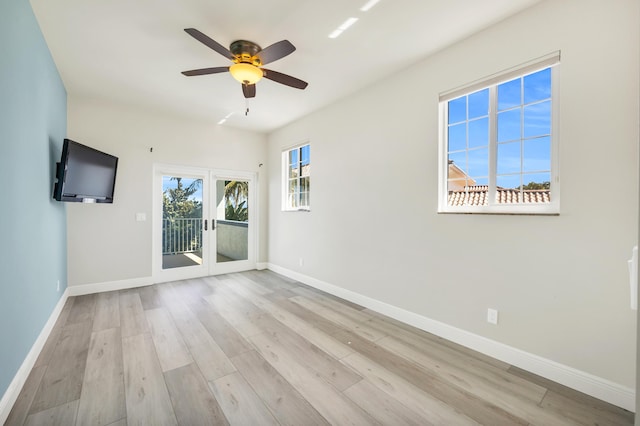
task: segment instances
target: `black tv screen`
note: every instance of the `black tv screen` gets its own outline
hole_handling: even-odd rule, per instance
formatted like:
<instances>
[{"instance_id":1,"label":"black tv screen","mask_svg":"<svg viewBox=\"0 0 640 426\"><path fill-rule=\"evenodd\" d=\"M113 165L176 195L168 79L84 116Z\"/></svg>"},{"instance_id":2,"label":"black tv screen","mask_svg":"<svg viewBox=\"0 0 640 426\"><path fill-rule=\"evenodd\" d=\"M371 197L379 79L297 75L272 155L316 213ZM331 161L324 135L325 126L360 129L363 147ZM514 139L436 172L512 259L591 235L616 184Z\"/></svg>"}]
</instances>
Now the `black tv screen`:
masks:
<instances>
[{"instance_id":1,"label":"black tv screen","mask_svg":"<svg viewBox=\"0 0 640 426\"><path fill-rule=\"evenodd\" d=\"M53 198L59 201L94 203L112 203L114 192L118 158L71 140L65 139L60 163L57 163L57 171L56 175L58 182L55 183Z\"/></svg>"}]
</instances>

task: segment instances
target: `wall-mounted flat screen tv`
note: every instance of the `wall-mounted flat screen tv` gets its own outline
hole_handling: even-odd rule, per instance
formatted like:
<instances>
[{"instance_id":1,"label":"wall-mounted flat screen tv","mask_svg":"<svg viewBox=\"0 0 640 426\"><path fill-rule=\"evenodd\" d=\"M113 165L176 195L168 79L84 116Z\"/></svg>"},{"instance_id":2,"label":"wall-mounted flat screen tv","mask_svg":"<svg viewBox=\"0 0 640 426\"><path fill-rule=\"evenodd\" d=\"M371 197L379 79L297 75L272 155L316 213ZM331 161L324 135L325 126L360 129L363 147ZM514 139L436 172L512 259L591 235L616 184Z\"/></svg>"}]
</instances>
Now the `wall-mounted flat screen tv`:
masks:
<instances>
[{"instance_id":1,"label":"wall-mounted flat screen tv","mask_svg":"<svg viewBox=\"0 0 640 426\"><path fill-rule=\"evenodd\" d=\"M57 163L56 175L57 181L54 187L53 198L58 201L93 203L113 203L118 158L71 140L65 139L60 163Z\"/></svg>"}]
</instances>

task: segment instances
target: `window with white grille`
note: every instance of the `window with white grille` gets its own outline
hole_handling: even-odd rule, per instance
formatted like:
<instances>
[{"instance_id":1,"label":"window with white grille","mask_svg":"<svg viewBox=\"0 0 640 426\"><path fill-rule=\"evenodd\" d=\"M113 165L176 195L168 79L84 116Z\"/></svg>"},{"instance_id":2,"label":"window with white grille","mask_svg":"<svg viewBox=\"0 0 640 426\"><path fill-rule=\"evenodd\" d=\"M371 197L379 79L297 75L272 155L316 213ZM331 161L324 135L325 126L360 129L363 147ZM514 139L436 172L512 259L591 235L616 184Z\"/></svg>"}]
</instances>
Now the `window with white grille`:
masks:
<instances>
[{"instance_id":1,"label":"window with white grille","mask_svg":"<svg viewBox=\"0 0 640 426\"><path fill-rule=\"evenodd\" d=\"M302 210L309 210L310 206L310 145L306 144L288 150L283 152L283 186L284 190L283 197L283 210L293 211Z\"/></svg>"},{"instance_id":2,"label":"window with white grille","mask_svg":"<svg viewBox=\"0 0 640 426\"><path fill-rule=\"evenodd\" d=\"M559 210L557 164L557 111L557 74L559 57L559 53L535 62L442 95L440 101L441 123L439 212L557 214Z\"/></svg>"}]
</instances>

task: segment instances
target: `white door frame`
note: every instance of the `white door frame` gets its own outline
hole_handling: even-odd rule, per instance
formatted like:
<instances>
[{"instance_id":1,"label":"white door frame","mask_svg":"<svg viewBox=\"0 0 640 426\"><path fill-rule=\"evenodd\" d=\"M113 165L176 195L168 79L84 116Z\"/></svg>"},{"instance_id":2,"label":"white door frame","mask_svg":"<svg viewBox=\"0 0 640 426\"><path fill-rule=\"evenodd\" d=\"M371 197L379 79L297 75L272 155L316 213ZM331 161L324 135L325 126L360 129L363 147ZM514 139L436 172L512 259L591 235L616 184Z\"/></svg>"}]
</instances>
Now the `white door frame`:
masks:
<instances>
[{"instance_id":1,"label":"white door frame","mask_svg":"<svg viewBox=\"0 0 640 426\"><path fill-rule=\"evenodd\" d=\"M153 165L152 214L152 275L154 283L166 282L247 270L256 268L258 240L258 214L257 173L251 172L184 166L157 163ZM162 268L162 175L170 175L199 178L203 178L203 220L207 220L207 230L203 231L202 244L202 265L166 269ZM217 263L215 246L216 238L215 230L212 230L212 220L215 220L215 200L216 192L215 183L217 179L238 180L245 180L249 182L249 199L248 260Z\"/></svg>"},{"instance_id":2,"label":"white door frame","mask_svg":"<svg viewBox=\"0 0 640 426\"><path fill-rule=\"evenodd\" d=\"M249 182L249 192L248 205L249 209L248 228L248 255L246 260L235 261L220 263L216 261L216 242L217 222L215 229L212 233L209 227L211 240L210 263L211 266L210 275L244 271L256 268L258 224L257 205L257 174L254 172L246 172L230 170L216 169L211 170L210 200L216 200L216 184L217 180L240 180ZM216 219L216 212L212 203L209 213L209 222L213 224Z\"/></svg>"}]
</instances>

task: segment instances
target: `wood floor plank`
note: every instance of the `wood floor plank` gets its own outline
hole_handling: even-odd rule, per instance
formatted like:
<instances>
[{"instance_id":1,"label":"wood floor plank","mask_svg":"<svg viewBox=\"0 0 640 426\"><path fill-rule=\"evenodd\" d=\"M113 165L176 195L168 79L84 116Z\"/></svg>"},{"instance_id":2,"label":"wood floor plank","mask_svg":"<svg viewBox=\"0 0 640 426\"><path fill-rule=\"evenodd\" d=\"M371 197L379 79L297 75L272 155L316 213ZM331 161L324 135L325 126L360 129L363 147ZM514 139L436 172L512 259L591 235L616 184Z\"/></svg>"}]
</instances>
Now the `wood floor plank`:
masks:
<instances>
[{"instance_id":1,"label":"wood floor plank","mask_svg":"<svg viewBox=\"0 0 640 426\"><path fill-rule=\"evenodd\" d=\"M298 281L273 272L265 269L266 270L260 270L246 271L242 275L256 282L274 290L285 289L292 289L300 285Z\"/></svg>"},{"instance_id":2,"label":"wood floor plank","mask_svg":"<svg viewBox=\"0 0 640 426\"><path fill-rule=\"evenodd\" d=\"M423 417L425 424L442 425L477 425L478 423L456 409L394 374L388 370L358 353L354 353L340 360L348 365L380 389L399 401ZM494 421L485 424L500 425L509 425L513 423Z\"/></svg>"},{"instance_id":3,"label":"wood floor plank","mask_svg":"<svg viewBox=\"0 0 640 426\"><path fill-rule=\"evenodd\" d=\"M192 356L206 380L211 381L236 371L235 367L225 353L211 336L207 330L191 311L187 311L173 316L174 321L186 344Z\"/></svg>"},{"instance_id":4,"label":"wood floor plank","mask_svg":"<svg viewBox=\"0 0 640 426\"><path fill-rule=\"evenodd\" d=\"M159 294L157 289L157 285L151 285L149 286L141 287L137 289L140 298L141 304L144 310L160 308L163 307L162 299Z\"/></svg>"},{"instance_id":5,"label":"wood floor plank","mask_svg":"<svg viewBox=\"0 0 640 426\"><path fill-rule=\"evenodd\" d=\"M127 422L129 426L156 425L177 425L176 419L152 338L150 334L146 333L123 338L123 352L125 379L125 393L127 413Z\"/></svg>"},{"instance_id":6,"label":"wood floor plank","mask_svg":"<svg viewBox=\"0 0 640 426\"><path fill-rule=\"evenodd\" d=\"M349 343L354 350L378 365L384 366L385 370L402 383L406 382L428 394L431 398L435 399L477 421L484 424L502 424L506 425L527 424L526 421L486 401L471 394L462 388L449 382L444 381L433 374L423 369L413 362L405 359L366 339L350 331L346 331L335 336L336 338ZM355 370L362 376L362 369Z\"/></svg>"},{"instance_id":7,"label":"wood floor plank","mask_svg":"<svg viewBox=\"0 0 640 426\"><path fill-rule=\"evenodd\" d=\"M188 305L187 300L190 299L189 295L185 293L187 289L184 281L173 283L165 283L157 285L157 291L158 295L162 301L162 305L173 317L190 314L192 312Z\"/></svg>"},{"instance_id":8,"label":"wood floor plank","mask_svg":"<svg viewBox=\"0 0 640 426\"><path fill-rule=\"evenodd\" d=\"M259 315L245 322L239 323L233 326L238 332L241 335L246 339L254 335L263 333L266 329L266 327L275 323L280 324L270 313L264 312Z\"/></svg>"},{"instance_id":9,"label":"wood floor plank","mask_svg":"<svg viewBox=\"0 0 640 426\"><path fill-rule=\"evenodd\" d=\"M34 413L58 406L76 400L80 397L91 333L91 321L68 324L63 328L58 342L30 409L30 413Z\"/></svg>"},{"instance_id":10,"label":"wood floor plank","mask_svg":"<svg viewBox=\"0 0 640 426\"><path fill-rule=\"evenodd\" d=\"M400 344L406 345L423 356L427 355L436 362L444 363L455 368L466 371L500 389L505 389L512 393L537 402L541 401L547 389L540 385L519 377L506 370L500 366L496 366L492 363L488 363L473 356L469 356L467 351L459 351L448 346L437 343L430 339L422 339L409 333L401 331L394 332L388 332ZM382 340L375 343L381 344Z\"/></svg>"},{"instance_id":11,"label":"wood floor plank","mask_svg":"<svg viewBox=\"0 0 640 426\"><path fill-rule=\"evenodd\" d=\"M46 410L29 415L26 420L25 426L39 426L43 425L52 426L67 426L75 424L78 404L78 399Z\"/></svg>"},{"instance_id":12,"label":"wood floor plank","mask_svg":"<svg viewBox=\"0 0 640 426\"><path fill-rule=\"evenodd\" d=\"M266 405L280 424L293 426L302 425L325 425L329 424L311 405L300 393L296 390L265 360L256 351L249 351L234 357L232 361L238 370Z\"/></svg>"},{"instance_id":13,"label":"wood floor plank","mask_svg":"<svg viewBox=\"0 0 640 426\"><path fill-rule=\"evenodd\" d=\"M194 361L181 335L177 329L172 319L164 308L157 308L145 311L149 327L158 356L163 373L164 372L187 365Z\"/></svg>"},{"instance_id":14,"label":"wood floor plank","mask_svg":"<svg viewBox=\"0 0 640 426\"><path fill-rule=\"evenodd\" d=\"M231 425L248 426L258 425L265 426L275 426L279 424L253 389L240 374L236 372L220 378L209 383L210 388L221 407L226 417Z\"/></svg>"},{"instance_id":15,"label":"wood floor plank","mask_svg":"<svg viewBox=\"0 0 640 426\"><path fill-rule=\"evenodd\" d=\"M273 301L276 305L296 316L302 319L310 325L317 328L330 335L337 333L342 331L342 327L314 312L286 298Z\"/></svg>"},{"instance_id":16,"label":"wood floor plank","mask_svg":"<svg viewBox=\"0 0 640 426\"><path fill-rule=\"evenodd\" d=\"M516 367L512 366L507 372L524 380L528 380L540 386L546 387L548 390L541 404L544 408L558 411L568 417L579 419L583 418L586 413L592 419L584 424L610 424L610 423L623 425L628 424L632 424L634 416L632 412L597 399L593 397L572 389L565 386Z\"/></svg>"},{"instance_id":17,"label":"wood floor plank","mask_svg":"<svg viewBox=\"0 0 640 426\"><path fill-rule=\"evenodd\" d=\"M314 300L337 303L341 308L346 306L349 309L355 311L360 311L365 312L365 308L362 306L342 298L336 296L313 287L298 283L299 285L293 288L292 291L300 295L308 298Z\"/></svg>"},{"instance_id":18,"label":"wood floor plank","mask_svg":"<svg viewBox=\"0 0 640 426\"><path fill-rule=\"evenodd\" d=\"M48 364L57 344L63 328L66 323L68 317L76 298L74 297L69 297L66 302L42 350L34 366L37 367Z\"/></svg>"},{"instance_id":19,"label":"wood floor plank","mask_svg":"<svg viewBox=\"0 0 640 426\"><path fill-rule=\"evenodd\" d=\"M124 371L122 355L122 341L119 328L112 328L92 333L78 411L77 425L107 425L126 417L126 411L124 381Z\"/></svg>"},{"instance_id":20,"label":"wood floor plank","mask_svg":"<svg viewBox=\"0 0 640 426\"><path fill-rule=\"evenodd\" d=\"M206 280L201 278L201 279L188 280L171 283L166 283L161 286L160 291L165 304L172 307L172 312L185 308L190 310L195 313L210 309L210 305L203 298L215 292L213 288L209 286Z\"/></svg>"},{"instance_id":21,"label":"wood floor plank","mask_svg":"<svg viewBox=\"0 0 640 426\"><path fill-rule=\"evenodd\" d=\"M538 406L546 392L546 389L538 387L538 391L529 393L519 392L512 386L500 386L487 381L465 369L457 368L445 363L433 359L423 352L392 337L387 337L376 342L382 347L409 360L411 360L441 379L454 385L463 388L467 392L523 419L530 423L539 422L546 425L560 425L566 422L554 413L543 409Z\"/></svg>"},{"instance_id":22,"label":"wood floor plank","mask_svg":"<svg viewBox=\"0 0 640 426\"><path fill-rule=\"evenodd\" d=\"M261 356L281 375L330 423L337 425L371 425L379 423L363 410L340 392L322 379L306 364L307 359L296 357L286 348L280 344L271 336L266 333L251 337L251 341L257 349Z\"/></svg>"},{"instance_id":23,"label":"wood floor plank","mask_svg":"<svg viewBox=\"0 0 640 426\"><path fill-rule=\"evenodd\" d=\"M92 321L94 316L97 296L96 294L88 294L90 295L76 296L70 311L65 325L84 322Z\"/></svg>"},{"instance_id":24,"label":"wood floor plank","mask_svg":"<svg viewBox=\"0 0 640 426\"><path fill-rule=\"evenodd\" d=\"M350 302L306 286L300 286L293 289L292 292L296 293L296 296L312 301L324 307L335 311L345 316L349 317L352 321L365 323L373 318L362 306L351 303Z\"/></svg>"},{"instance_id":25,"label":"wood floor plank","mask_svg":"<svg viewBox=\"0 0 640 426\"><path fill-rule=\"evenodd\" d=\"M268 294L264 295L265 298L275 303L279 302L280 301L287 300L292 297L298 296L298 294L289 289L280 289L272 292Z\"/></svg>"},{"instance_id":26,"label":"wood floor plank","mask_svg":"<svg viewBox=\"0 0 640 426\"><path fill-rule=\"evenodd\" d=\"M445 339L430 333L368 309L362 311L373 318L368 322L375 327L379 327L383 330L386 330L387 334L397 336L407 336L408 340L413 340L417 339L423 342L429 341L439 346L444 350L449 349L454 354L464 354L469 362L480 362L485 364L489 364L500 369L507 370L510 366L509 364Z\"/></svg>"},{"instance_id":27,"label":"wood floor plank","mask_svg":"<svg viewBox=\"0 0 640 426\"><path fill-rule=\"evenodd\" d=\"M167 386L172 402L175 414L179 424L184 425L196 426L201 425L227 425L229 424L222 410L210 390L206 381L194 363L165 372L164 375Z\"/></svg>"},{"instance_id":28,"label":"wood floor plank","mask_svg":"<svg viewBox=\"0 0 640 426\"><path fill-rule=\"evenodd\" d=\"M337 340L333 337L309 324L301 318L291 313L268 300L242 287L232 287L232 290L242 295L264 311L269 313L277 320L304 337L319 348L339 359L353 352L351 348Z\"/></svg>"},{"instance_id":29,"label":"wood floor plank","mask_svg":"<svg viewBox=\"0 0 640 426\"><path fill-rule=\"evenodd\" d=\"M145 314L137 291L131 290L120 291L119 297L120 307L121 333L123 338L149 332L149 330Z\"/></svg>"},{"instance_id":30,"label":"wood floor plank","mask_svg":"<svg viewBox=\"0 0 640 426\"><path fill-rule=\"evenodd\" d=\"M217 344L224 352L229 359L242 353L252 350L251 345L220 315L211 311L202 311L197 314L197 317Z\"/></svg>"},{"instance_id":31,"label":"wood floor plank","mask_svg":"<svg viewBox=\"0 0 640 426\"><path fill-rule=\"evenodd\" d=\"M341 311L336 310L320 303L302 296L297 296L289 299L307 309L312 311L337 324L348 330L352 331L368 340L375 341L380 339L386 336L386 334L366 324L365 322L355 319L350 315L346 313L346 309Z\"/></svg>"},{"instance_id":32,"label":"wood floor plank","mask_svg":"<svg viewBox=\"0 0 640 426\"><path fill-rule=\"evenodd\" d=\"M368 380L362 380L344 391L344 394L372 416L383 425L410 425L423 426L426 420L412 410L407 407L397 400L373 385Z\"/></svg>"},{"instance_id":33,"label":"wood floor plank","mask_svg":"<svg viewBox=\"0 0 640 426\"><path fill-rule=\"evenodd\" d=\"M575 399L553 391L548 391L541 404L542 408L553 413L561 419L567 424L574 424L600 426L609 426L632 425L634 420L633 413L622 409L617 410L609 405L590 397L586 398Z\"/></svg>"},{"instance_id":34,"label":"wood floor plank","mask_svg":"<svg viewBox=\"0 0 640 426\"><path fill-rule=\"evenodd\" d=\"M270 321L263 321L260 325L269 338L273 343L277 343L280 347L285 349L287 356L297 360L305 360L301 363L315 375L322 378L336 389L342 391L363 379L362 377L316 346L294 331L274 319ZM253 342L253 338L248 338Z\"/></svg>"},{"instance_id":35,"label":"wood floor plank","mask_svg":"<svg viewBox=\"0 0 640 426\"><path fill-rule=\"evenodd\" d=\"M6 421L5 426L21 426L25 421L28 415L30 407L46 370L46 365L41 365L33 368L26 381Z\"/></svg>"},{"instance_id":36,"label":"wood floor plank","mask_svg":"<svg viewBox=\"0 0 640 426\"><path fill-rule=\"evenodd\" d=\"M272 274L265 270L261 271L252 271L241 274L242 276L259 285L261 285L275 292L285 290L290 290L298 286L301 283L287 279L283 279L284 277L280 275Z\"/></svg>"},{"instance_id":37,"label":"wood floor plank","mask_svg":"<svg viewBox=\"0 0 640 426\"><path fill-rule=\"evenodd\" d=\"M96 301L95 314L93 322L93 331L97 331L120 327L119 296L119 292L114 291L112 292L101 293L96 295Z\"/></svg>"},{"instance_id":38,"label":"wood floor plank","mask_svg":"<svg viewBox=\"0 0 640 426\"><path fill-rule=\"evenodd\" d=\"M234 325L249 321L259 316L264 311L255 305L239 297L228 289L222 289L221 287L221 291L203 298L212 305L216 311L222 316L232 325Z\"/></svg>"},{"instance_id":39,"label":"wood floor plank","mask_svg":"<svg viewBox=\"0 0 640 426\"><path fill-rule=\"evenodd\" d=\"M225 280L227 284L232 283L238 283L235 285L241 285L247 287L251 289L257 293L263 296L270 294L279 289L280 288L269 285L264 281L257 280L244 273L238 273L236 274L229 274L228 280Z\"/></svg>"}]
</instances>

